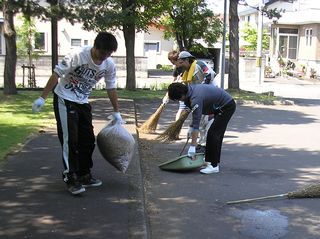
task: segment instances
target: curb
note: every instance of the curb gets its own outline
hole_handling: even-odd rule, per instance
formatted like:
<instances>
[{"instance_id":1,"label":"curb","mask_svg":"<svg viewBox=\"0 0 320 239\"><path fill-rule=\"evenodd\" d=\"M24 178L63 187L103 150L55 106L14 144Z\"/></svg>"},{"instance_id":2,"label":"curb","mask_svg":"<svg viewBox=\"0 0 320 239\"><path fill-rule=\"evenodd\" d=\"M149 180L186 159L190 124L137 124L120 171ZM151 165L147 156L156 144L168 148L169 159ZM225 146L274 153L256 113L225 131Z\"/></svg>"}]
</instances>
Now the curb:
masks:
<instances>
[{"instance_id":1,"label":"curb","mask_svg":"<svg viewBox=\"0 0 320 239\"><path fill-rule=\"evenodd\" d=\"M292 100L285 99L281 99L279 100L265 100L261 101L249 100L236 100L236 103L240 105L248 104L265 105L295 105L295 102Z\"/></svg>"},{"instance_id":2,"label":"curb","mask_svg":"<svg viewBox=\"0 0 320 239\"><path fill-rule=\"evenodd\" d=\"M139 235L134 235L130 234L130 238L134 238L136 237L138 238L149 239L151 234L150 233L150 223L148 219L148 216L146 208L145 184L145 182L143 174L143 169L141 163L140 152L139 137L139 133L137 129L138 124L137 119L137 113L136 104L135 100L132 100L132 102L134 110L134 120L135 124L134 125L135 129L136 148L136 159L138 171L137 173L139 176L139 182L140 194L139 196L141 201L140 206L142 208L138 208L138 211L142 214L138 215L142 217L141 219L137 218L136 219L136 220L141 222L141 227L143 228L143 232L140 232Z\"/></svg>"}]
</instances>

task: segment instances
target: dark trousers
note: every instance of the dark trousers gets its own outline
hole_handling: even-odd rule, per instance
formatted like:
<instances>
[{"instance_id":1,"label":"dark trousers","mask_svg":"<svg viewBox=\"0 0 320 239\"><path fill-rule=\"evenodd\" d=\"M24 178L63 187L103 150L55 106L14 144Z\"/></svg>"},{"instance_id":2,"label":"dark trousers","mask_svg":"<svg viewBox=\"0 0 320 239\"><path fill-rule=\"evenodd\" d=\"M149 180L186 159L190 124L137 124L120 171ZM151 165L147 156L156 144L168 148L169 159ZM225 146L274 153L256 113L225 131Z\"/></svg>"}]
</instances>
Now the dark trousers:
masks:
<instances>
[{"instance_id":1,"label":"dark trousers","mask_svg":"<svg viewBox=\"0 0 320 239\"><path fill-rule=\"evenodd\" d=\"M222 144L225 132L229 121L234 113L236 109L236 104L234 100L233 100L226 105L218 112L214 114L214 120L212 124L207 133L205 159L207 162L211 162L212 166L215 167L220 163L220 160Z\"/></svg>"},{"instance_id":2,"label":"dark trousers","mask_svg":"<svg viewBox=\"0 0 320 239\"><path fill-rule=\"evenodd\" d=\"M95 146L95 137L93 129L91 108L90 104L80 104L63 99L54 94L54 111L57 123L57 129L58 135L62 148L62 155L64 170L64 175L73 174L77 174L77 176L88 174L93 165L92 156Z\"/></svg>"}]
</instances>

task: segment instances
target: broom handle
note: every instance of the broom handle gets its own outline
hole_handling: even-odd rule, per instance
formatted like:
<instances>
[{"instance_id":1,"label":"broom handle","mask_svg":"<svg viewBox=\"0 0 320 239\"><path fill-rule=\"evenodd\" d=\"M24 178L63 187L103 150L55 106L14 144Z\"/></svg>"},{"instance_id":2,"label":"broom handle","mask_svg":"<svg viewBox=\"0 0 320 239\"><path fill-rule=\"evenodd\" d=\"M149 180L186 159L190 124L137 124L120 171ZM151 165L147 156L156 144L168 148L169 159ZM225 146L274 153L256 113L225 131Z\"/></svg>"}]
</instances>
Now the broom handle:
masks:
<instances>
[{"instance_id":1,"label":"broom handle","mask_svg":"<svg viewBox=\"0 0 320 239\"><path fill-rule=\"evenodd\" d=\"M185 143L183 148L180 153L179 156L181 156L185 149L187 144L188 144L188 142L190 138L191 137L187 137L187 139L186 143Z\"/></svg>"},{"instance_id":2,"label":"broom handle","mask_svg":"<svg viewBox=\"0 0 320 239\"><path fill-rule=\"evenodd\" d=\"M287 194L281 194L269 196L255 198L247 199L240 200L234 201L230 201L225 204L229 204L228 205L234 204L243 203L256 201L261 200L274 198L278 198L285 197L289 194L285 193Z\"/></svg>"},{"instance_id":3,"label":"broom handle","mask_svg":"<svg viewBox=\"0 0 320 239\"><path fill-rule=\"evenodd\" d=\"M185 143L183 148L179 155L180 157L184 151L187 144L188 144L190 137L187 137L187 139L186 143ZM199 107L197 103L191 110L189 113L191 113Z\"/></svg>"}]
</instances>

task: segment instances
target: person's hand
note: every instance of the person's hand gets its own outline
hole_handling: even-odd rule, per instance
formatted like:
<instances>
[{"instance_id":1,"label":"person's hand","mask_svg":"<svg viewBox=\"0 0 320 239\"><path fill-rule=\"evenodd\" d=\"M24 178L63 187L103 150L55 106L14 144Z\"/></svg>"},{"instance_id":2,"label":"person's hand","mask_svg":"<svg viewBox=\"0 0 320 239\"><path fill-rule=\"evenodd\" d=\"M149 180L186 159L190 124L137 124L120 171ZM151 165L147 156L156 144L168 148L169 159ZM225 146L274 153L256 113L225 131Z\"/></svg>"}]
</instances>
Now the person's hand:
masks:
<instances>
[{"instance_id":1,"label":"person's hand","mask_svg":"<svg viewBox=\"0 0 320 239\"><path fill-rule=\"evenodd\" d=\"M126 123L122 118L120 112L115 112L113 113L114 123L122 124L125 124Z\"/></svg>"},{"instance_id":2,"label":"person's hand","mask_svg":"<svg viewBox=\"0 0 320 239\"><path fill-rule=\"evenodd\" d=\"M169 98L167 94L163 97L162 101L162 105L163 104L165 105L169 103Z\"/></svg>"},{"instance_id":3,"label":"person's hand","mask_svg":"<svg viewBox=\"0 0 320 239\"><path fill-rule=\"evenodd\" d=\"M187 138L192 138L193 127L189 127L187 134Z\"/></svg>"},{"instance_id":4,"label":"person's hand","mask_svg":"<svg viewBox=\"0 0 320 239\"><path fill-rule=\"evenodd\" d=\"M32 106L32 110L34 113L38 113L44 105L45 103L45 99L41 97L39 97L39 98L35 100Z\"/></svg>"},{"instance_id":5,"label":"person's hand","mask_svg":"<svg viewBox=\"0 0 320 239\"><path fill-rule=\"evenodd\" d=\"M193 158L195 156L196 152L196 147L191 145L189 148L188 152L188 156Z\"/></svg>"}]
</instances>

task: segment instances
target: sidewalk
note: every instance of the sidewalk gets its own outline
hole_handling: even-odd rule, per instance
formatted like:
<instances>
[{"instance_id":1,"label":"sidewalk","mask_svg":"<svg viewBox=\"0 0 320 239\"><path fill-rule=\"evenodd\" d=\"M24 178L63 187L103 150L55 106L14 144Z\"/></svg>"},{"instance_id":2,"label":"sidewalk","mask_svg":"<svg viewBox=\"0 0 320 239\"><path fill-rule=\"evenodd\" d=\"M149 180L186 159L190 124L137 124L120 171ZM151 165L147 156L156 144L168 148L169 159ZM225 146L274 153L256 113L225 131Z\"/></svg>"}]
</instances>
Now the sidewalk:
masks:
<instances>
[{"instance_id":1,"label":"sidewalk","mask_svg":"<svg viewBox=\"0 0 320 239\"><path fill-rule=\"evenodd\" d=\"M190 239L199 238L232 239L279 239L320 238L319 228L320 210L318 199L300 199L291 200L283 199L231 206L224 205L226 201L285 193L320 180L319 155L319 147L320 135L313 132L320 132L320 102L315 101L288 106L239 105L226 133L222 155L221 172L216 175L202 175L197 171L181 173L160 170L158 166L162 162L177 157L186 141L187 123L183 127L180 140L170 143L162 143L156 140L156 136L173 122L178 106L170 102L161 115L156 134L140 134L136 146L135 156L125 175L119 172L103 159L96 147L94 154L93 175L102 180L104 184L99 188L90 188L80 197L71 196L61 179L62 166L60 145L54 128L29 140L20 152L11 156L0 166L0 177L2 184L0 188L0 238L9 239L70 239L132 239L158 239L169 238ZM128 130L137 138L135 126L144 122L159 106L161 100L141 101L120 100L120 108ZM110 103L103 99L98 99L93 102L93 116L96 135L104 125L108 115L112 112Z\"/></svg>"},{"instance_id":2,"label":"sidewalk","mask_svg":"<svg viewBox=\"0 0 320 239\"><path fill-rule=\"evenodd\" d=\"M157 129L155 134L139 134L140 142L140 156L146 190L146 206L150 229L150 238L155 239L171 238L186 239L202 238L217 239L297 239L305 238L312 239L320 238L319 222L320 218L320 212L319 199L290 199L285 198L233 205L225 205L229 201L281 194L297 190L313 183L319 183L320 177L319 158L320 154L319 147L320 135L313 132L320 132L320 100L298 105L272 105L238 104L235 114L231 120L224 139L220 168L220 173L209 175L200 174L198 170L183 172L162 171L158 165L168 160L178 157L186 141L188 123L185 123L180 135L181 139L171 143L162 143L155 139L173 121L178 108L177 104L169 103L161 115ZM160 102L141 102L136 103L138 124L143 123L157 108ZM184 154L188 151L187 145Z\"/></svg>"},{"instance_id":3,"label":"sidewalk","mask_svg":"<svg viewBox=\"0 0 320 239\"><path fill-rule=\"evenodd\" d=\"M66 239L70 238L83 239L109 239L146 238L146 216L144 210L143 190L138 149L137 149L134 157L125 175L118 171L103 159L96 146L94 154L94 166L92 171L95 176L103 181L103 185L98 188L90 188L82 195L78 197L72 196L66 189L61 177L62 168L61 151L55 128L30 139L19 153L9 156L0 169L1 186L0 191L0 238L7 239ZM107 117L111 112L111 104L104 99L93 102L93 110L95 131L96 135L106 122ZM136 138L134 102L127 100L120 100L123 118L127 121L126 127Z\"/></svg>"}]
</instances>

